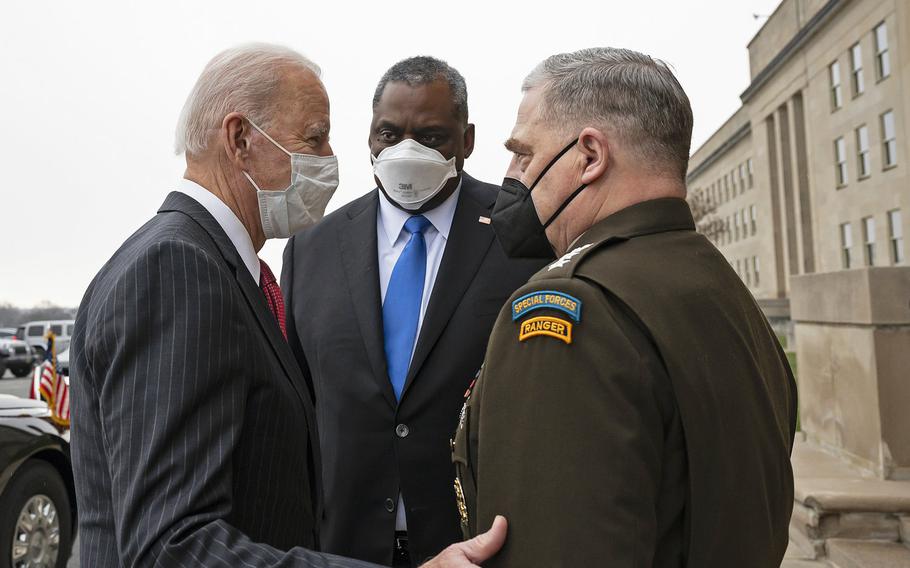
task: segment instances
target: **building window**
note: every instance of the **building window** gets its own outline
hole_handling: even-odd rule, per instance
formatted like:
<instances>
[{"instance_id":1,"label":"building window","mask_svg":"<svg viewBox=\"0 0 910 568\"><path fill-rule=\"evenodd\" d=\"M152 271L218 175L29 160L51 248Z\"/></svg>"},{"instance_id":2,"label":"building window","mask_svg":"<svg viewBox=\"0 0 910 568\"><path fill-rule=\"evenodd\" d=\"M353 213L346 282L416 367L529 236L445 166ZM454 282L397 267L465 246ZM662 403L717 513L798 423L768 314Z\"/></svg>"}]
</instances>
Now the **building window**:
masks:
<instances>
[{"instance_id":1,"label":"building window","mask_svg":"<svg viewBox=\"0 0 910 568\"><path fill-rule=\"evenodd\" d=\"M903 230L900 210L893 210L888 212L889 228L889 237L892 260L893 264L901 264L904 260L904 251L902 234Z\"/></svg>"},{"instance_id":2,"label":"building window","mask_svg":"<svg viewBox=\"0 0 910 568\"><path fill-rule=\"evenodd\" d=\"M886 24L883 22L874 28L874 36L876 60L876 68L877 78L880 80L887 78L891 73Z\"/></svg>"},{"instance_id":3,"label":"building window","mask_svg":"<svg viewBox=\"0 0 910 568\"><path fill-rule=\"evenodd\" d=\"M747 161L747 171L748 187L751 189L753 186L753 162L750 157Z\"/></svg>"},{"instance_id":4,"label":"building window","mask_svg":"<svg viewBox=\"0 0 910 568\"><path fill-rule=\"evenodd\" d=\"M738 241L740 237L740 227L741 221L740 217L740 212L736 211L734 214L734 241Z\"/></svg>"},{"instance_id":5,"label":"building window","mask_svg":"<svg viewBox=\"0 0 910 568\"><path fill-rule=\"evenodd\" d=\"M862 53L860 44L858 43L852 46L850 50L852 92L854 97L861 95L865 91L862 62Z\"/></svg>"},{"instance_id":6,"label":"building window","mask_svg":"<svg viewBox=\"0 0 910 568\"><path fill-rule=\"evenodd\" d=\"M731 188L732 190L732 195L735 197L737 194L737 189L736 180L735 169L731 171L729 175Z\"/></svg>"},{"instance_id":7,"label":"building window","mask_svg":"<svg viewBox=\"0 0 910 568\"><path fill-rule=\"evenodd\" d=\"M745 163L739 165L738 169L739 177L739 182L740 192L742 193L746 190L745 167Z\"/></svg>"},{"instance_id":8,"label":"building window","mask_svg":"<svg viewBox=\"0 0 910 568\"><path fill-rule=\"evenodd\" d=\"M839 62L835 61L829 65L829 74L832 111L839 109L843 105L842 91Z\"/></svg>"},{"instance_id":9,"label":"building window","mask_svg":"<svg viewBox=\"0 0 910 568\"><path fill-rule=\"evenodd\" d=\"M875 266L875 223L873 217L867 217L862 220L863 226L864 240L865 260L867 266Z\"/></svg>"},{"instance_id":10,"label":"building window","mask_svg":"<svg viewBox=\"0 0 910 568\"><path fill-rule=\"evenodd\" d=\"M754 286L758 286L760 282L759 260L758 256L753 256L752 258Z\"/></svg>"},{"instance_id":11,"label":"building window","mask_svg":"<svg viewBox=\"0 0 910 568\"><path fill-rule=\"evenodd\" d=\"M736 265L735 269L737 273L740 277L742 279L741 261L738 258L736 261Z\"/></svg>"},{"instance_id":12,"label":"building window","mask_svg":"<svg viewBox=\"0 0 910 568\"><path fill-rule=\"evenodd\" d=\"M843 269L850 269L852 265L851 251L852 247L852 229L850 223L844 223L840 225L841 231L842 259Z\"/></svg>"},{"instance_id":13,"label":"building window","mask_svg":"<svg viewBox=\"0 0 910 568\"><path fill-rule=\"evenodd\" d=\"M868 177L871 168L870 159L868 129L866 125L862 125L856 129L855 133L856 137L857 158L858 178L860 179Z\"/></svg>"},{"instance_id":14,"label":"building window","mask_svg":"<svg viewBox=\"0 0 910 568\"><path fill-rule=\"evenodd\" d=\"M838 137L834 143L836 170L836 185L838 188L843 187L847 184L847 162L845 141L843 137Z\"/></svg>"},{"instance_id":15,"label":"building window","mask_svg":"<svg viewBox=\"0 0 910 568\"><path fill-rule=\"evenodd\" d=\"M725 220L725 240L728 245L731 241L731 219L728 215Z\"/></svg>"},{"instance_id":16,"label":"building window","mask_svg":"<svg viewBox=\"0 0 910 568\"><path fill-rule=\"evenodd\" d=\"M743 260L744 274L745 278L745 282L748 287L751 287L751 276L749 262L748 258Z\"/></svg>"},{"instance_id":17,"label":"building window","mask_svg":"<svg viewBox=\"0 0 910 568\"><path fill-rule=\"evenodd\" d=\"M723 180L725 200L725 202L730 200L730 194L729 177L728 175L724 175Z\"/></svg>"},{"instance_id":18,"label":"building window","mask_svg":"<svg viewBox=\"0 0 910 568\"><path fill-rule=\"evenodd\" d=\"M894 112L890 110L881 115L881 124L883 144L883 163L885 169L896 165L897 161L896 134Z\"/></svg>"},{"instance_id":19,"label":"building window","mask_svg":"<svg viewBox=\"0 0 910 568\"><path fill-rule=\"evenodd\" d=\"M757 229L757 213L755 205L751 205L749 209L750 225L750 233L753 237L756 233Z\"/></svg>"}]
</instances>

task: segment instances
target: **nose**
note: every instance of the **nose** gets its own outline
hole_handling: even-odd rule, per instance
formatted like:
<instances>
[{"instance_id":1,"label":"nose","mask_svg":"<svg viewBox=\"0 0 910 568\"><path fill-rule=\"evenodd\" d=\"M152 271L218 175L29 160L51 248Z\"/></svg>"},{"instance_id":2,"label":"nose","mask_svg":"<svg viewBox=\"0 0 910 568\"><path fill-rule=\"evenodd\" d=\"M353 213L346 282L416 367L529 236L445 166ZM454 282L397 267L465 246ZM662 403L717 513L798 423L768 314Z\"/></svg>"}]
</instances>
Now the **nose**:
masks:
<instances>
[{"instance_id":1,"label":"nose","mask_svg":"<svg viewBox=\"0 0 910 568\"><path fill-rule=\"evenodd\" d=\"M507 177L523 181L521 177L522 176L522 172L519 166L519 157L513 154L505 175Z\"/></svg>"},{"instance_id":2,"label":"nose","mask_svg":"<svg viewBox=\"0 0 910 568\"><path fill-rule=\"evenodd\" d=\"M334 154L334 152L329 141L327 139L318 149L317 155L324 157L326 156L330 156Z\"/></svg>"}]
</instances>

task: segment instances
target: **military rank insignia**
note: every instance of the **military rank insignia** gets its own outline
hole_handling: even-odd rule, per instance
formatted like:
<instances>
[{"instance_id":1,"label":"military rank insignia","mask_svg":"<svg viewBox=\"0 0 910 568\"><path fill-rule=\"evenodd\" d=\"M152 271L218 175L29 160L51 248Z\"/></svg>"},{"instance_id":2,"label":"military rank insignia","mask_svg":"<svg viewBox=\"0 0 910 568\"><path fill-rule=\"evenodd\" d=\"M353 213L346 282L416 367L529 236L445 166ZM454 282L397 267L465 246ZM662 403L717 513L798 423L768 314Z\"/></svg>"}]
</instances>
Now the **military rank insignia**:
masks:
<instances>
[{"instance_id":1,"label":"military rank insignia","mask_svg":"<svg viewBox=\"0 0 910 568\"><path fill-rule=\"evenodd\" d=\"M531 318L520 323L519 332L519 341L524 341L532 337L539 336L546 336L556 338L568 344L572 344L572 323L564 319L555 317L543 316Z\"/></svg>"}]
</instances>

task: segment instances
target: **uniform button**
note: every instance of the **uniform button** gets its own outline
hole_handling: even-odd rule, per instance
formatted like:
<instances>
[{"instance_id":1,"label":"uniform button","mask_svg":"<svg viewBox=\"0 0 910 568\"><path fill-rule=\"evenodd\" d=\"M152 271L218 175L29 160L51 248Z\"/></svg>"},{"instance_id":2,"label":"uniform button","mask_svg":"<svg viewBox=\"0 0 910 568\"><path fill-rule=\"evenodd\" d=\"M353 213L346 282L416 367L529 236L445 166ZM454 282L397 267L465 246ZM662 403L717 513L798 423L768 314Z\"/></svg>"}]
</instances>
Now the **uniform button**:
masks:
<instances>
[{"instance_id":1,"label":"uniform button","mask_svg":"<svg viewBox=\"0 0 910 568\"><path fill-rule=\"evenodd\" d=\"M396 433L399 438L404 438L408 436L410 431L408 426L404 424L400 424L395 428Z\"/></svg>"},{"instance_id":2,"label":"uniform button","mask_svg":"<svg viewBox=\"0 0 910 568\"><path fill-rule=\"evenodd\" d=\"M394 501L390 498L385 499L385 507L387 511L391 513L395 510L395 505Z\"/></svg>"}]
</instances>

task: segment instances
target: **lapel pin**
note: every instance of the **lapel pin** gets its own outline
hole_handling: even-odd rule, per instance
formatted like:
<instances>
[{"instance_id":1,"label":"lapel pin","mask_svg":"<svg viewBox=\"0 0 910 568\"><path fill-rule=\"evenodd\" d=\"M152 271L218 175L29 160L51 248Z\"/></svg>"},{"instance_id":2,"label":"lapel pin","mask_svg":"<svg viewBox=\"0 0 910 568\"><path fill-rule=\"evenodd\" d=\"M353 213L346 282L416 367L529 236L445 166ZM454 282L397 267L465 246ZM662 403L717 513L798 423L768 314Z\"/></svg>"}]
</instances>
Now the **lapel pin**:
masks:
<instances>
[{"instance_id":1,"label":"lapel pin","mask_svg":"<svg viewBox=\"0 0 910 568\"><path fill-rule=\"evenodd\" d=\"M490 223L491 225L491 220L489 217L483 216L479 216L478 221L480 223L489 225Z\"/></svg>"}]
</instances>

